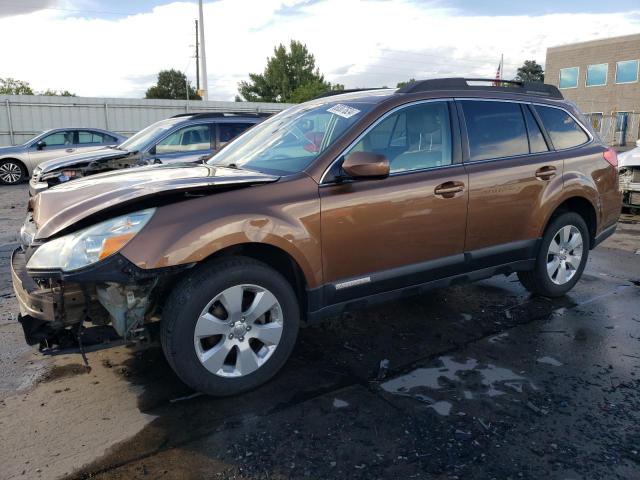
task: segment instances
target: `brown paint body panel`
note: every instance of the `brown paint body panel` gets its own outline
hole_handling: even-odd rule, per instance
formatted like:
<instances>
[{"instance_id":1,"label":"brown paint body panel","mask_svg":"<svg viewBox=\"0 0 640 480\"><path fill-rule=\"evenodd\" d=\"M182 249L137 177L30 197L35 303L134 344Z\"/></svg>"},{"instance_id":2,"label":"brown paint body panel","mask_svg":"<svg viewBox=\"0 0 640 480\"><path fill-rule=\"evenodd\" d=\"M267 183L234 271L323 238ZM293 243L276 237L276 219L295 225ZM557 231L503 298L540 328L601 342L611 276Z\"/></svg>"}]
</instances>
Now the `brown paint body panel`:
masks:
<instances>
[{"instance_id":1,"label":"brown paint body panel","mask_svg":"<svg viewBox=\"0 0 640 480\"><path fill-rule=\"evenodd\" d=\"M250 243L262 243L281 249L290 255L300 267L310 288L322 283L320 219L320 203L317 184L306 175L301 174L296 177L265 185L260 185L191 199L160 207L146 226L120 253L142 269L150 269L198 262L225 248Z\"/></svg>"},{"instance_id":2,"label":"brown paint body panel","mask_svg":"<svg viewBox=\"0 0 640 480\"><path fill-rule=\"evenodd\" d=\"M562 193L562 182L563 160L554 154L544 154L484 162L473 162L465 164L469 175L469 206L465 250L470 251L496 245L540 237L544 228L546 215L554 202ZM538 169L548 166L556 167L556 175L548 180L541 180L534 175Z\"/></svg>"},{"instance_id":3,"label":"brown paint body panel","mask_svg":"<svg viewBox=\"0 0 640 480\"><path fill-rule=\"evenodd\" d=\"M216 167L200 164L177 164L173 165L141 167L130 170L118 170L72 181L41 192L29 201L34 213L34 220L38 229L36 239L46 239L77 223L93 215L103 213L108 210L139 202L144 199L169 194L179 194L183 192L195 192L221 188L235 187L274 182L280 177L250 171Z\"/></svg>"},{"instance_id":4,"label":"brown paint body panel","mask_svg":"<svg viewBox=\"0 0 640 480\"><path fill-rule=\"evenodd\" d=\"M467 208L467 194L465 190L447 198L435 194L434 190L438 185L450 181L467 184L467 176L462 165L392 176L383 180L360 181L321 187L324 282L332 282L336 280L421 262L445 256L463 253Z\"/></svg>"}]
</instances>

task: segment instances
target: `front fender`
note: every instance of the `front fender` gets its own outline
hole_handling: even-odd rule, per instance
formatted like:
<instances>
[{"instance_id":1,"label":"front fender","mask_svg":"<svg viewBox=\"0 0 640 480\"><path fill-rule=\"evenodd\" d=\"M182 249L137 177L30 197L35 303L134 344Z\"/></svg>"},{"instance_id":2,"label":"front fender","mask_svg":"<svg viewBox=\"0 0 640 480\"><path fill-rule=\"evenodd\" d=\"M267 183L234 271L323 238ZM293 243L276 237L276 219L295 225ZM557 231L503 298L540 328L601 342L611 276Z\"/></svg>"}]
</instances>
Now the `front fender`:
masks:
<instances>
[{"instance_id":1,"label":"front fender","mask_svg":"<svg viewBox=\"0 0 640 480\"><path fill-rule=\"evenodd\" d=\"M320 203L316 183L306 175L296 179L215 194L160 207L146 226L121 252L128 259L142 269L152 269L201 262L217 252L227 248L249 243L259 243L274 246L286 252L297 262L303 273L308 286L313 288L322 282L320 222Z\"/></svg>"}]
</instances>

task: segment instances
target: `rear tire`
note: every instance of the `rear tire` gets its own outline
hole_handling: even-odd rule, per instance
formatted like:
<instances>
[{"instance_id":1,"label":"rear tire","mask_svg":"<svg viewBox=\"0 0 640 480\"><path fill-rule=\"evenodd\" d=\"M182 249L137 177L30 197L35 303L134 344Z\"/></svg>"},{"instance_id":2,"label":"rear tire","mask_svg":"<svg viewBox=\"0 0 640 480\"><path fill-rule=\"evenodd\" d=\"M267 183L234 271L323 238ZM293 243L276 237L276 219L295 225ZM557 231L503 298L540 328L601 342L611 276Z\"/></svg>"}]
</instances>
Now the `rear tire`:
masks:
<instances>
[{"instance_id":1,"label":"rear tire","mask_svg":"<svg viewBox=\"0 0 640 480\"><path fill-rule=\"evenodd\" d=\"M178 283L167 299L161 322L161 344L167 360L178 376L193 389L212 396L228 396L251 390L272 378L286 362L294 347L300 323L300 313L297 298L289 282L279 273L265 264L246 257L235 257L215 260L202 265Z\"/></svg>"},{"instance_id":2,"label":"rear tire","mask_svg":"<svg viewBox=\"0 0 640 480\"><path fill-rule=\"evenodd\" d=\"M584 219L579 214L572 212L566 212L552 219L545 232L535 262L534 270L518 272L518 277L523 286L533 293L549 297L559 297L571 290L579 280L584 270L588 257L590 247L588 229Z\"/></svg>"},{"instance_id":3,"label":"rear tire","mask_svg":"<svg viewBox=\"0 0 640 480\"><path fill-rule=\"evenodd\" d=\"M7 185L14 185L23 182L27 175L26 169L19 161L11 159L0 161L0 184Z\"/></svg>"}]
</instances>

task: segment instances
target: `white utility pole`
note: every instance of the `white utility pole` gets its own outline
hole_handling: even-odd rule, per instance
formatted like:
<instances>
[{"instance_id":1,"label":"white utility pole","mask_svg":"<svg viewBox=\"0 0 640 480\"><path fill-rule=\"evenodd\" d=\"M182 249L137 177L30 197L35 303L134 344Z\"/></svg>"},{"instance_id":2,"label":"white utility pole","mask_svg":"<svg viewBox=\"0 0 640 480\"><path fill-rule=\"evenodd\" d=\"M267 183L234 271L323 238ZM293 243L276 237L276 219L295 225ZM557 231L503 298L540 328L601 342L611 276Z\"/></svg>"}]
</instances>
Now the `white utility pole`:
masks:
<instances>
[{"instance_id":1,"label":"white utility pole","mask_svg":"<svg viewBox=\"0 0 640 480\"><path fill-rule=\"evenodd\" d=\"M199 17L200 39L200 57L202 62L201 67L202 80L201 84L203 92L203 100L208 100L208 86L207 79L206 58L205 41L204 28L203 9L203 5L202 0L199 0Z\"/></svg>"}]
</instances>

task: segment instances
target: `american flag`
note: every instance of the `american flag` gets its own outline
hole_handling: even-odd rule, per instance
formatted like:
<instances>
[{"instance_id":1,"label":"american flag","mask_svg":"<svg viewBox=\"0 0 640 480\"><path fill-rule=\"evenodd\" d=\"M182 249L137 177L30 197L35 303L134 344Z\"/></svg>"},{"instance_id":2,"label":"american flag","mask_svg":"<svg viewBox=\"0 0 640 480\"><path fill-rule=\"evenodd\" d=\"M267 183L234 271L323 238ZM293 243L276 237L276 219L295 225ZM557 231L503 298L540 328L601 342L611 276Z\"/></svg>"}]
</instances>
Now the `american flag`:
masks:
<instances>
[{"instance_id":1,"label":"american flag","mask_svg":"<svg viewBox=\"0 0 640 480\"><path fill-rule=\"evenodd\" d=\"M502 53L501 58L501 59L498 66L495 77L496 82L495 80L493 83L494 86L498 86L500 82L498 80L502 80L503 70L503 55Z\"/></svg>"}]
</instances>

